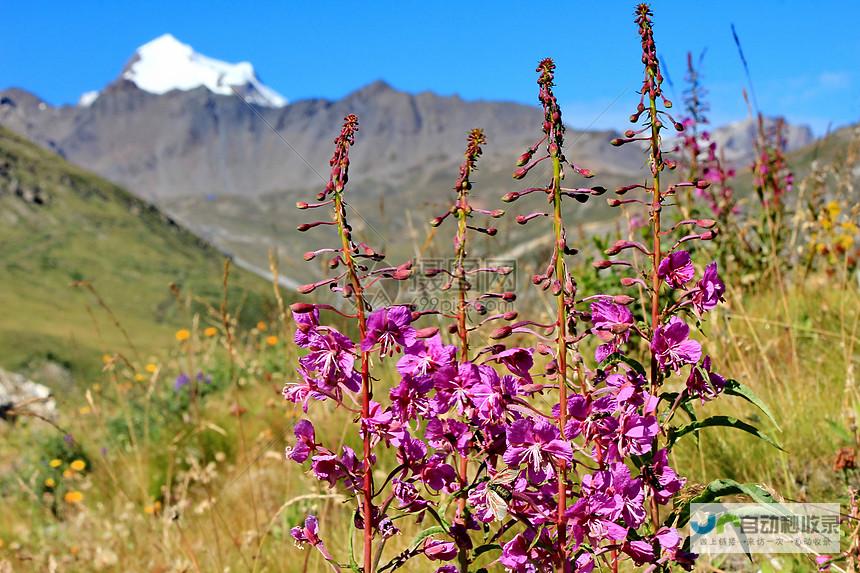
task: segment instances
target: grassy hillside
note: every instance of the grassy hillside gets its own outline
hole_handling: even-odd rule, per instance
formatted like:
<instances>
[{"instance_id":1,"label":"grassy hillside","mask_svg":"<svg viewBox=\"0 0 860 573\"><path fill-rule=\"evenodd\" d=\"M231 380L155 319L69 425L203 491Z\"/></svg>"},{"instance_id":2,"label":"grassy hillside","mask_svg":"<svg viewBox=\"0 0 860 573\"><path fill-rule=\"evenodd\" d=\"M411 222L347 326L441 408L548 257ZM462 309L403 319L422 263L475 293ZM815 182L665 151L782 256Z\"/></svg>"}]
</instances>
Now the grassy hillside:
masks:
<instances>
[{"instance_id":1,"label":"grassy hillside","mask_svg":"<svg viewBox=\"0 0 860 573\"><path fill-rule=\"evenodd\" d=\"M105 180L72 165L7 130L0 128L0 314L0 366L17 370L47 357L71 367L73 371L89 372L98 365L101 354L109 350L135 354L93 292L72 283L88 280L134 341L140 355L165 347L177 325L188 317L184 313L220 299L223 255L165 217L155 208ZM234 301L244 300L245 315L258 314L270 289L265 282L243 272L235 271L231 280ZM178 297L169 288L173 282L181 289Z\"/></svg>"}]
</instances>

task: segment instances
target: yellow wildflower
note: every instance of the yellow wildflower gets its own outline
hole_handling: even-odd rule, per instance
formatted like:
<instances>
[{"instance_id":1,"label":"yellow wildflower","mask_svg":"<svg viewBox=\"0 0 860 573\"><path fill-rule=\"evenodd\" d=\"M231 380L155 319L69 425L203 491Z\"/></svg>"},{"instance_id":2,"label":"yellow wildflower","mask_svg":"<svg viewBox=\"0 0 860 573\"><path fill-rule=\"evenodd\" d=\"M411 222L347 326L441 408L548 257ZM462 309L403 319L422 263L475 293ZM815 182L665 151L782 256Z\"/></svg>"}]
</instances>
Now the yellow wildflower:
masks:
<instances>
[{"instance_id":1,"label":"yellow wildflower","mask_svg":"<svg viewBox=\"0 0 860 573\"><path fill-rule=\"evenodd\" d=\"M257 330L262 331L260 332L265 331L267 330L267 326L265 322L261 321L259 321L256 326Z\"/></svg>"},{"instance_id":2,"label":"yellow wildflower","mask_svg":"<svg viewBox=\"0 0 860 573\"><path fill-rule=\"evenodd\" d=\"M70 467L73 471L83 471L86 467L86 463L82 460L78 459L71 462Z\"/></svg>"},{"instance_id":3,"label":"yellow wildflower","mask_svg":"<svg viewBox=\"0 0 860 573\"><path fill-rule=\"evenodd\" d=\"M53 468L57 468L61 466L63 462L59 459L54 458L56 459L52 459L49 463L49 466Z\"/></svg>"},{"instance_id":4,"label":"yellow wildflower","mask_svg":"<svg viewBox=\"0 0 860 573\"><path fill-rule=\"evenodd\" d=\"M188 340L191 336L190 330L186 329L179 329L175 334L176 340L180 341L180 342Z\"/></svg>"},{"instance_id":5,"label":"yellow wildflower","mask_svg":"<svg viewBox=\"0 0 860 573\"><path fill-rule=\"evenodd\" d=\"M73 477L75 475L74 474L71 470L67 469L63 471L63 474L62 474L65 479L69 479Z\"/></svg>"},{"instance_id":6,"label":"yellow wildflower","mask_svg":"<svg viewBox=\"0 0 860 573\"><path fill-rule=\"evenodd\" d=\"M158 368L156 364L152 363L149 363L145 365L145 371L149 373L154 373L156 372Z\"/></svg>"},{"instance_id":7,"label":"yellow wildflower","mask_svg":"<svg viewBox=\"0 0 860 573\"><path fill-rule=\"evenodd\" d=\"M135 381L140 382L142 382L146 380L146 376L145 375L141 373L137 373L134 377Z\"/></svg>"},{"instance_id":8,"label":"yellow wildflower","mask_svg":"<svg viewBox=\"0 0 860 573\"><path fill-rule=\"evenodd\" d=\"M67 492L64 496L64 501L69 504L76 504L81 502L84 498L83 494L79 491L73 490Z\"/></svg>"},{"instance_id":9,"label":"yellow wildflower","mask_svg":"<svg viewBox=\"0 0 860 573\"><path fill-rule=\"evenodd\" d=\"M79 408L79 414L82 415L87 415L91 413L91 409L87 406L84 406Z\"/></svg>"},{"instance_id":10,"label":"yellow wildflower","mask_svg":"<svg viewBox=\"0 0 860 573\"><path fill-rule=\"evenodd\" d=\"M204 331L204 335L207 337L213 337L217 335L218 331L217 327L209 326L211 327L207 327Z\"/></svg>"},{"instance_id":11,"label":"yellow wildflower","mask_svg":"<svg viewBox=\"0 0 860 573\"><path fill-rule=\"evenodd\" d=\"M266 340L266 344L270 346L274 346L278 343L278 339L279 340L277 336L271 335L273 336L269 336L264 340Z\"/></svg>"},{"instance_id":12,"label":"yellow wildflower","mask_svg":"<svg viewBox=\"0 0 860 573\"><path fill-rule=\"evenodd\" d=\"M49 488L53 488L57 485L56 484L55 480L52 478L48 478L44 480L44 485Z\"/></svg>"}]
</instances>

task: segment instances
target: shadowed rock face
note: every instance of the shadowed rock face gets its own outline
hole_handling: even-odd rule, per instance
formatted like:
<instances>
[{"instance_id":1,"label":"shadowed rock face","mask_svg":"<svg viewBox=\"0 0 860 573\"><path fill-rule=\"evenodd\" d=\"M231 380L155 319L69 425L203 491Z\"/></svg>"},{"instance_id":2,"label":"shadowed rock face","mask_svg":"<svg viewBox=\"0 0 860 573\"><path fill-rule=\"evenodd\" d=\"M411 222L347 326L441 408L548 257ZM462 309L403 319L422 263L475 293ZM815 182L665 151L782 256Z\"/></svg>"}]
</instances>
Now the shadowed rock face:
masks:
<instances>
[{"instance_id":1,"label":"shadowed rock face","mask_svg":"<svg viewBox=\"0 0 860 573\"><path fill-rule=\"evenodd\" d=\"M346 113L358 113L362 125L354 155L353 179L415 184L428 181L440 173L455 173L466 133L471 126L483 126L489 138L481 168L488 171L509 171L514 159L539 136L541 113L536 107L500 102L467 102L455 96L447 97L427 92L418 94L401 93L383 82L375 82L337 101L317 99L300 101L278 108L251 106L235 96L216 95L204 88L156 95L138 89L134 84L121 78L109 86L88 106L49 107L31 94L15 89L0 92L0 123L149 199L221 195L255 196L275 191L318 186L327 174L331 143ZM611 132L569 132L571 158L597 171L635 173L643 162L635 150L615 150L608 145Z\"/></svg>"}]
</instances>

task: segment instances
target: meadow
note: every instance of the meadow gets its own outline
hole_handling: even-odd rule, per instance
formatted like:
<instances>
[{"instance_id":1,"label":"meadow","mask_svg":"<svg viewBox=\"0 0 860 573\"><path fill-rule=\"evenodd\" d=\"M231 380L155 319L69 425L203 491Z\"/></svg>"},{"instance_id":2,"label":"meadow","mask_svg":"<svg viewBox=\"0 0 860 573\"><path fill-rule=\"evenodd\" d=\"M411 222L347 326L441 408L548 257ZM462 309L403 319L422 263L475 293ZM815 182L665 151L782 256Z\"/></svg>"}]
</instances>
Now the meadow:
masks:
<instances>
[{"instance_id":1,"label":"meadow","mask_svg":"<svg viewBox=\"0 0 860 573\"><path fill-rule=\"evenodd\" d=\"M90 236L76 238L75 258L40 270L76 290L76 322L84 325L75 386L53 394L60 414L52 419L23 403L2 411L0 454L0 571L247 571L258 572L515 571L857 571L860 566L858 445L860 310L857 183L860 178L860 131L846 128L793 155L785 153L779 124L766 125L760 113L754 164L729 169L708 137L704 91L691 64L683 103L666 101L648 6L636 10L644 67L640 104L632 107L634 127L611 144L643 147L644 180L605 189L597 175L564 154L565 124L551 88L566 76L547 58L536 69L544 123L534 127L535 144L510 162L514 181L496 198L480 181L481 148L490 144L478 128L468 132L460 173L452 173L451 206L424 228L428 253L448 253L446 269L384 259L350 227L349 150L361 142L360 118L348 115L335 142L328 186L297 208L312 215L297 231L320 234L318 249L302 257L331 275L289 293L278 285L278 255L269 253L273 282L257 280L207 251L176 251L185 235L135 261L134 297L119 296L126 282L91 288L67 266L105 265L87 258ZM693 556L684 542L690 502L716 499L791 502L840 502L843 514L841 553ZM541 228L548 239L516 260L515 286L501 293L478 274L507 277L512 269L469 267L506 244L502 220ZM373 296L384 281L433 289L444 309ZM616 217L584 233L575 210L585 201L606 203ZM33 309L30 348L61 327L45 309ZM168 301L159 324L144 324L140 298ZM165 292L166 279L189 261L198 273ZM28 285L20 282L0 303L22 305ZM106 188L110 209L127 212L129 199ZM127 226L115 235L127 243L143 239ZM23 352L11 360L21 365L33 356Z\"/></svg>"}]
</instances>

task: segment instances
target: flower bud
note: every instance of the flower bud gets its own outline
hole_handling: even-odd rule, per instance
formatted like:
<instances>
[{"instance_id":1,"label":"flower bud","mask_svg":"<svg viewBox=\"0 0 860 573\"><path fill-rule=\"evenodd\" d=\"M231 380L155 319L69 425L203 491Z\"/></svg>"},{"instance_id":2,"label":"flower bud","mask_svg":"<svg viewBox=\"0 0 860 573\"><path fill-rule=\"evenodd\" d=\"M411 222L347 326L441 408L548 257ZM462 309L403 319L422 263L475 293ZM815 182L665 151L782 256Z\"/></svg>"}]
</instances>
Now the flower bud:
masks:
<instances>
[{"instance_id":1,"label":"flower bud","mask_svg":"<svg viewBox=\"0 0 860 573\"><path fill-rule=\"evenodd\" d=\"M516 300L516 294L513 292L508 291L503 293L502 293L501 297L503 301L508 302L512 302Z\"/></svg>"},{"instance_id":2,"label":"flower bud","mask_svg":"<svg viewBox=\"0 0 860 573\"><path fill-rule=\"evenodd\" d=\"M633 302L634 302L634 298L627 295L616 295L612 298L614 303L624 305L628 305Z\"/></svg>"},{"instance_id":3,"label":"flower bud","mask_svg":"<svg viewBox=\"0 0 860 573\"><path fill-rule=\"evenodd\" d=\"M421 339L430 338L436 335L439 331L439 327L431 326L433 327L428 327L416 330L416 337Z\"/></svg>"},{"instance_id":4,"label":"flower bud","mask_svg":"<svg viewBox=\"0 0 860 573\"><path fill-rule=\"evenodd\" d=\"M522 154L518 159L516 165L517 167L521 167L525 165L530 161L533 154L533 150L529 150Z\"/></svg>"},{"instance_id":5,"label":"flower bud","mask_svg":"<svg viewBox=\"0 0 860 573\"><path fill-rule=\"evenodd\" d=\"M508 203L512 202L516 200L522 195L518 192L509 192L502 197L502 201Z\"/></svg>"},{"instance_id":6,"label":"flower bud","mask_svg":"<svg viewBox=\"0 0 860 573\"><path fill-rule=\"evenodd\" d=\"M298 302L290 305L291 311L296 314L306 314L314 311L316 305L310 303Z\"/></svg>"},{"instance_id":7,"label":"flower bud","mask_svg":"<svg viewBox=\"0 0 860 573\"><path fill-rule=\"evenodd\" d=\"M316 253L312 251L309 251L304 253L303 258L305 261L310 261L314 259L316 255Z\"/></svg>"},{"instance_id":8,"label":"flower bud","mask_svg":"<svg viewBox=\"0 0 860 573\"><path fill-rule=\"evenodd\" d=\"M303 210L308 208L309 206L307 202L302 201L298 201L297 203L296 201L296 208L299 209Z\"/></svg>"},{"instance_id":9,"label":"flower bud","mask_svg":"<svg viewBox=\"0 0 860 573\"><path fill-rule=\"evenodd\" d=\"M514 171L513 176L514 180L519 180L525 177L525 176L528 172L529 169L526 167L522 167Z\"/></svg>"},{"instance_id":10,"label":"flower bud","mask_svg":"<svg viewBox=\"0 0 860 573\"><path fill-rule=\"evenodd\" d=\"M595 261L593 264L594 268L600 270L608 268L612 266L612 262L608 260L601 260L599 261Z\"/></svg>"},{"instance_id":11,"label":"flower bud","mask_svg":"<svg viewBox=\"0 0 860 573\"><path fill-rule=\"evenodd\" d=\"M515 320L518 316L518 312L516 311L510 311L503 314L502 317L504 320L509 321Z\"/></svg>"},{"instance_id":12,"label":"flower bud","mask_svg":"<svg viewBox=\"0 0 860 573\"><path fill-rule=\"evenodd\" d=\"M510 326L503 326L493 331L490 335L490 339L497 340L505 338L511 335L513 330Z\"/></svg>"}]
</instances>

